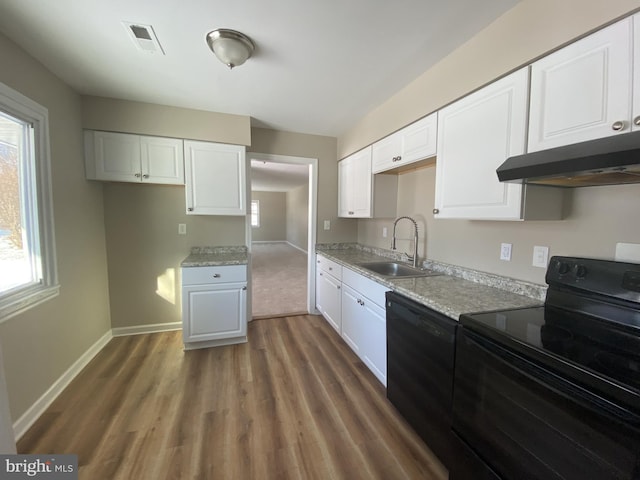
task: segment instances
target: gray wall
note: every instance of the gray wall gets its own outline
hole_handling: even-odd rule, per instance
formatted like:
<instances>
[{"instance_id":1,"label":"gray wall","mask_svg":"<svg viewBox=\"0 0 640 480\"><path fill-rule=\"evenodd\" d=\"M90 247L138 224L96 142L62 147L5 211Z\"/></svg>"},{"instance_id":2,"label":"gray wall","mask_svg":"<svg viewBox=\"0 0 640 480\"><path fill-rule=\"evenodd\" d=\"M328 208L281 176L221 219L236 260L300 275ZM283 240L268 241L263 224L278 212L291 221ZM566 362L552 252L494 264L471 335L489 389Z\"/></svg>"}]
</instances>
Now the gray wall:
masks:
<instances>
[{"instance_id":1,"label":"gray wall","mask_svg":"<svg viewBox=\"0 0 640 480\"><path fill-rule=\"evenodd\" d=\"M252 241L285 241L287 238L287 211L286 192L270 192L252 191L252 200L259 200L260 204L260 227L252 227Z\"/></svg>"},{"instance_id":2,"label":"gray wall","mask_svg":"<svg viewBox=\"0 0 640 480\"><path fill-rule=\"evenodd\" d=\"M46 107L49 112L56 251L60 286L60 295L0 324L0 341L2 345L11 413L14 422L44 394L61 375L110 329L102 184L85 181L84 175L81 98L14 43L0 33L0 57L2 61L0 81Z\"/></svg>"},{"instance_id":3,"label":"gray wall","mask_svg":"<svg viewBox=\"0 0 640 480\"><path fill-rule=\"evenodd\" d=\"M286 195L286 233L287 241L293 245L307 252L308 243L309 201L309 189L307 184L290 191Z\"/></svg>"}]
</instances>

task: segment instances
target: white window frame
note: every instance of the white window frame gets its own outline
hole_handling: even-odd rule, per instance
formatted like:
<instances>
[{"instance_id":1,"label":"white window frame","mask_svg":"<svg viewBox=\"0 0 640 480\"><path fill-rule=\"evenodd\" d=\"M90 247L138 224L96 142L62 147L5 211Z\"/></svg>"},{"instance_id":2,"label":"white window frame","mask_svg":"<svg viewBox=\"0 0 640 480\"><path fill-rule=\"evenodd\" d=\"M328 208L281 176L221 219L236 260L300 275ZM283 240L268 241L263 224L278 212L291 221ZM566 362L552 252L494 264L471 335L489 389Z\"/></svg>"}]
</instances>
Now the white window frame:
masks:
<instances>
[{"instance_id":1,"label":"white window frame","mask_svg":"<svg viewBox=\"0 0 640 480\"><path fill-rule=\"evenodd\" d=\"M58 295L60 288L58 283L55 242L49 137L48 109L0 82L0 109L8 114L31 123L34 133L35 183L29 186L36 189L37 217L38 233L39 237L42 280L38 283L16 288L0 294L0 323Z\"/></svg>"},{"instance_id":2,"label":"white window frame","mask_svg":"<svg viewBox=\"0 0 640 480\"><path fill-rule=\"evenodd\" d=\"M260 226L260 201L258 200L251 200L250 209L251 224L252 228L259 228ZM254 203L256 206L256 218L257 220L255 225L253 222L253 209Z\"/></svg>"}]
</instances>

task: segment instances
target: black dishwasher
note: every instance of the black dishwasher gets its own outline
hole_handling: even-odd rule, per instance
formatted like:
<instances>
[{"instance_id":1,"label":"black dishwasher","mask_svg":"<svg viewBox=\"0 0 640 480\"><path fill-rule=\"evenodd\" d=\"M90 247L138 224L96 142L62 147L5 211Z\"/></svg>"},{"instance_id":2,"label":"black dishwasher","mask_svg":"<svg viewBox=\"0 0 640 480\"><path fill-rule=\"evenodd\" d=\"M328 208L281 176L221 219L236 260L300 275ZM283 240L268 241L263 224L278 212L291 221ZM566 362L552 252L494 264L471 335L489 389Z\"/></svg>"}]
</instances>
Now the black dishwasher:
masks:
<instances>
[{"instance_id":1,"label":"black dishwasher","mask_svg":"<svg viewBox=\"0 0 640 480\"><path fill-rule=\"evenodd\" d=\"M393 292L386 292L387 365L387 397L396 408L448 469L454 457L453 452L451 428L451 413L456 332L459 323L431 309Z\"/></svg>"}]
</instances>

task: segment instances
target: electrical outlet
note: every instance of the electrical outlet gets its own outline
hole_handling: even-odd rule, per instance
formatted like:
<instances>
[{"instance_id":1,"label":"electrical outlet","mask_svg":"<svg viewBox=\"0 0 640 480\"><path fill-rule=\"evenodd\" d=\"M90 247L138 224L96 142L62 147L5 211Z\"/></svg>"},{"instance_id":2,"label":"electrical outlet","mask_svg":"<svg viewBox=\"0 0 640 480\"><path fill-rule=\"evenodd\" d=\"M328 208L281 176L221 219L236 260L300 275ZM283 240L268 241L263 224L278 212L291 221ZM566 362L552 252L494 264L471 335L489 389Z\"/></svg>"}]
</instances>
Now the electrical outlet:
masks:
<instances>
[{"instance_id":1,"label":"electrical outlet","mask_svg":"<svg viewBox=\"0 0 640 480\"><path fill-rule=\"evenodd\" d=\"M543 246L534 246L533 250L533 254L532 265L536 267L547 268L549 251L549 247Z\"/></svg>"},{"instance_id":2,"label":"electrical outlet","mask_svg":"<svg viewBox=\"0 0 640 480\"><path fill-rule=\"evenodd\" d=\"M500 256L500 260L509 261L511 260L512 244L508 243L502 243L501 246Z\"/></svg>"},{"instance_id":3,"label":"electrical outlet","mask_svg":"<svg viewBox=\"0 0 640 480\"><path fill-rule=\"evenodd\" d=\"M178 225L178 234L181 235L186 235L186 224L181 224L183 223L179 224Z\"/></svg>"},{"instance_id":4,"label":"electrical outlet","mask_svg":"<svg viewBox=\"0 0 640 480\"><path fill-rule=\"evenodd\" d=\"M387 238L388 234L388 230L387 227L383 227L382 232L382 234L383 238Z\"/></svg>"},{"instance_id":5,"label":"electrical outlet","mask_svg":"<svg viewBox=\"0 0 640 480\"><path fill-rule=\"evenodd\" d=\"M324 220L324 230L330 230L330 220Z\"/></svg>"}]
</instances>

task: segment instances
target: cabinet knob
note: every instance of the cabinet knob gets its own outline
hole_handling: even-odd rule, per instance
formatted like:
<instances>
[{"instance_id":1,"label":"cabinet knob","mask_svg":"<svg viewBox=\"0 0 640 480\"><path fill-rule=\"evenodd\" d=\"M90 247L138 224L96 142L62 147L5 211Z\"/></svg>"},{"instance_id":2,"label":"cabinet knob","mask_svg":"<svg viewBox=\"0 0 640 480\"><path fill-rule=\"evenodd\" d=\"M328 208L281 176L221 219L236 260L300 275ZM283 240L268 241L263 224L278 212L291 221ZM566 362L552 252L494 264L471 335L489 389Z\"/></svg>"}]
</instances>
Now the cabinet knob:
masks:
<instances>
[{"instance_id":1,"label":"cabinet knob","mask_svg":"<svg viewBox=\"0 0 640 480\"><path fill-rule=\"evenodd\" d=\"M402 160L402 156L398 156L397 159L397 161L401 161Z\"/></svg>"},{"instance_id":2,"label":"cabinet knob","mask_svg":"<svg viewBox=\"0 0 640 480\"><path fill-rule=\"evenodd\" d=\"M348 214L350 215L354 215L354 212L353 211L349 211Z\"/></svg>"},{"instance_id":3,"label":"cabinet knob","mask_svg":"<svg viewBox=\"0 0 640 480\"><path fill-rule=\"evenodd\" d=\"M619 131L623 130L625 125L623 121L617 121L612 124L612 129L615 131Z\"/></svg>"},{"instance_id":4,"label":"cabinet knob","mask_svg":"<svg viewBox=\"0 0 640 480\"><path fill-rule=\"evenodd\" d=\"M634 123L636 126L640 126L640 116L638 116L634 118Z\"/></svg>"},{"instance_id":5,"label":"cabinet knob","mask_svg":"<svg viewBox=\"0 0 640 480\"><path fill-rule=\"evenodd\" d=\"M137 178L140 178L141 176L141 174L139 173L137 173L133 175Z\"/></svg>"},{"instance_id":6,"label":"cabinet knob","mask_svg":"<svg viewBox=\"0 0 640 480\"><path fill-rule=\"evenodd\" d=\"M338 284L337 287L338 290L341 288Z\"/></svg>"},{"instance_id":7,"label":"cabinet knob","mask_svg":"<svg viewBox=\"0 0 640 480\"><path fill-rule=\"evenodd\" d=\"M193 211L193 208L192 207L188 207L187 211L188 210L189 211Z\"/></svg>"},{"instance_id":8,"label":"cabinet knob","mask_svg":"<svg viewBox=\"0 0 640 480\"><path fill-rule=\"evenodd\" d=\"M146 179L147 178L149 178L149 175L148 174L144 174L142 177Z\"/></svg>"},{"instance_id":9,"label":"cabinet knob","mask_svg":"<svg viewBox=\"0 0 640 480\"><path fill-rule=\"evenodd\" d=\"M243 285L242 290L246 290L245 291L248 289L246 288L248 287L244 286Z\"/></svg>"},{"instance_id":10,"label":"cabinet knob","mask_svg":"<svg viewBox=\"0 0 640 480\"><path fill-rule=\"evenodd\" d=\"M323 276L323 273L321 272L318 274L321 276Z\"/></svg>"},{"instance_id":11,"label":"cabinet knob","mask_svg":"<svg viewBox=\"0 0 640 480\"><path fill-rule=\"evenodd\" d=\"M439 214L439 210L438 208L434 208L433 210L433 214Z\"/></svg>"},{"instance_id":12,"label":"cabinet knob","mask_svg":"<svg viewBox=\"0 0 640 480\"><path fill-rule=\"evenodd\" d=\"M213 274L213 278L219 278L222 276L218 273L214 273L216 274Z\"/></svg>"}]
</instances>

